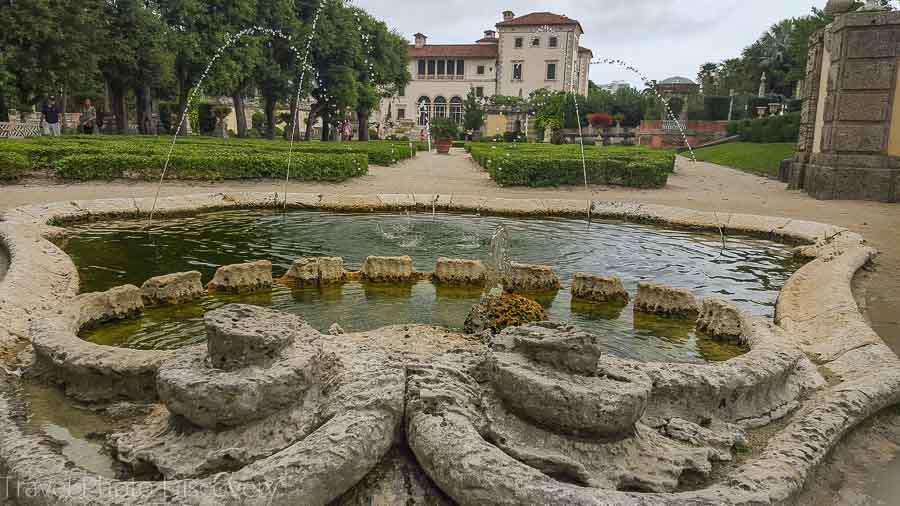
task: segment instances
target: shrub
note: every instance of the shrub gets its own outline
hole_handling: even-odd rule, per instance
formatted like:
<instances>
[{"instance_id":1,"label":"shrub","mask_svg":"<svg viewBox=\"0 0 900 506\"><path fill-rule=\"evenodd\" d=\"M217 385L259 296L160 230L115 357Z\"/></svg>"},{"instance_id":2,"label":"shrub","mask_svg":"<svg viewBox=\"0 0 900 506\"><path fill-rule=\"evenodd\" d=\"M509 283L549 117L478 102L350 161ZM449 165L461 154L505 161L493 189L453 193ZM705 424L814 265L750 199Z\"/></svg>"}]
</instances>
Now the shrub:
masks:
<instances>
[{"instance_id":1,"label":"shrub","mask_svg":"<svg viewBox=\"0 0 900 506\"><path fill-rule=\"evenodd\" d=\"M530 186L534 187L584 184L584 167L580 153L580 147L576 145L554 146L535 144L502 144L488 145L480 143L469 143L467 147L474 160L487 170L490 175L498 184L514 186ZM628 147L589 147L585 148L585 161L589 184L607 184L646 188L664 187L669 175L674 171L675 155L670 151Z\"/></svg>"},{"instance_id":2,"label":"shrub","mask_svg":"<svg viewBox=\"0 0 900 506\"><path fill-rule=\"evenodd\" d=\"M439 140L452 140L457 139L459 132L459 128L456 123L449 119L435 119L431 124L429 129L432 139Z\"/></svg>"},{"instance_id":3,"label":"shrub","mask_svg":"<svg viewBox=\"0 0 900 506\"><path fill-rule=\"evenodd\" d=\"M588 115L588 122L592 127L599 128L606 128L612 125L614 120L610 114L606 113L594 113Z\"/></svg>"},{"instance_id":4,"label":"shrub","mask_svg":"<svg viewBox=\"0 0 900 506\"><path fill-rule=\"evenodd\" d=\"M175 179L231 179L284 177L288 162L285 156L271 154L223 152L215 155L209 154L200 155L194 154L172 155L167 171L168 177ZM84 180L127 177L149 179L157 178L165 164L165 155L110 154L101 155L87 154L69 156L55 163L56 173L60 178ZM326 154L298 153L292 158L291 177L296 180L309 180L340 181L367 173L368 163L366 155L358 154Z\"/></svg>"},{"instance_id":5,"label":"shrub","mask_svg":"<svg viewBox=\"0 0 900 506\"><path fill-rule=\"evenodd\" d=\"M0 152L0 181L13 181L17 180L29 170L30 165L26 157L16 153L4 152Z\"/></svg>"},{"instance_id":6,"label":"shrub","mask_svg":"<svg viewBox=\"0 0 900 506\"><path fill-rule=\"evenodd\" d=\"M773 116L751 120L732 121L728 124L727 129L729 135L739 135L742 142L763 143L796 142L799 137L800 113L791 113L780 116Z\"/></svg>"}]
</instances>

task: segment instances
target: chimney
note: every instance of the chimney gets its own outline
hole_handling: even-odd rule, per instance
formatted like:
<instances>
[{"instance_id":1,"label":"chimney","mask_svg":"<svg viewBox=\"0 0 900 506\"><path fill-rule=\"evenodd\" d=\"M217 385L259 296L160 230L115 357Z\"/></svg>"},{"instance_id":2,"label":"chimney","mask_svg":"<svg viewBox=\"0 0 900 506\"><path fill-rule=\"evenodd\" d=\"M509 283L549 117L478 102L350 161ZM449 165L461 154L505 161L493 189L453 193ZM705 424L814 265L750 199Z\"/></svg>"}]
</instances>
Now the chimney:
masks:
<instances>
[{"instance_id":1,"label":"chimney","mask_svg":"<svg viewBox=\"0 0 900 506\"><path fill-rule=\"evenodd\" d=\"M513 12L508 10L502 13L503 19L504 22L512 20L515 16Z\"/></svg>"},{"instance_id":2,"label":"chimney","mask_svg":"<svg viewBox=\"0 0 900 506\"><path fill-rule=\"evenodd\" d=\"M484 38L487 39L495 39L496 37L496 31L492 30L485 30L484 33Z\"/></svg>"},{"instance_id":3,"label":"chimney","mask_svg":"<svg viewBox=\"0 0 900 506\"><path fill-rule=\"evenodd\" d=\"M415 47L418 48L422 48L426 45L427 41L427 36L421 33L417 33L414 35L415 39Z\"/></svg>"}]
</instances>

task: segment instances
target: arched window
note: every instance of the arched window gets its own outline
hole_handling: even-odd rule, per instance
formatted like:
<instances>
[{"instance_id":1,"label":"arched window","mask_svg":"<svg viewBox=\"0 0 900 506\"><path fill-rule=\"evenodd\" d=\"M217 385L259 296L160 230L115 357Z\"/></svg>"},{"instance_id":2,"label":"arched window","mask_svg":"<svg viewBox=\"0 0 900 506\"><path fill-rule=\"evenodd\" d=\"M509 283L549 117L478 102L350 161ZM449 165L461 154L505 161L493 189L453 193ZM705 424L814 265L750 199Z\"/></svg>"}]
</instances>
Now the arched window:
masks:
<instances>
[{"instance_id":1,"label":"arched window","mask_svg":"<svg viewBox=\"0 0 900 506\"><path fill-rule=\"evenodd\" d=\"M434 118L447 118L447 103L446 99L442 96L437 96L434 101Z\"/></svg>"},{"instance_id":2,"label":"arched window","mask_svg":"<svg viewBox=\"0 0 900 506\"><path fill-rule=\"evenodd\" d=\"M456 124L461 124L463 120L463 105L461 97L453 97L450 101L450 105L449 109L450 113L450 117Z\"/></svg>"},{"instance_id":3,"label":"arched window","mask_svg":"<svg viewBox=\"0 0 900 506\"><path fill-rule=\"evenodd\" d=\"M418 125L423 127L427 125L430 117L431 102L428 97L423 96L418 99Z\"/></svg>"}]
</instances>

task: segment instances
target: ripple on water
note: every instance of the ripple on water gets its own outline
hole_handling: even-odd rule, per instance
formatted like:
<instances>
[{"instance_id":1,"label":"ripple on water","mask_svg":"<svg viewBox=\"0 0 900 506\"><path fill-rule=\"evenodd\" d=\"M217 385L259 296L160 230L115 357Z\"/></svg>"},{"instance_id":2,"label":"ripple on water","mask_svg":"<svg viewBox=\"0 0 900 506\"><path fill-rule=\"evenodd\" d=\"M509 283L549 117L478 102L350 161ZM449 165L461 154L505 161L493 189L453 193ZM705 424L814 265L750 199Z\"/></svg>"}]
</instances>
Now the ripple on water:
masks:
<instances>
[{"instance_id":1,"label":"ripple on water","mask_svg":"<svg viewBox=\"0 0 900 506\"><path fill-rule=\"evenodd\" d=\"M154 275L196 269L209 280L218 266L260 259L271 259L277 276L286 271L294 259L303 256L342 256L348 269L359 269L367 255L411 255L418 270L431 271L438 256L487 260L490 237L501 222L511 236L511 256L515 261L554 265L565 287L555 295L538 299L554 320L567 320L603 337L609 353L637 359L688 361L728 359L741 351L709 340L686 323L633 314L632 307L615 308L572 302L568 288L575 273L582 271L620 277L633 295L640 280L687 288L699 296L723 296L756 315L772 316L779 289L798 265L793 262L788 245L744 237L728 237L724 251L719 235L622 223L592 223L563 219L531 219L445 214L346 214L317 211L286 212L232 210L158 221L143 230L145 222L123 221L92 223L71 227L69 236L60 240L60 246L73 257L81 275L83 291L100 291L125 283L139 284ZM321 330L338 321L347 331L363 331L394 323L425 323L460 328L471 305L480 299L477 290L459 293L423 282L401 287L385 287L356 283L324 289L291 290L281 287L248 301L296 313ZM172 348L203 341L202 312L231 301L248 299L208 296L195 305L172 309L150 309L142 319L105 326L85 333L83 337L96 342L142 348Z\"/></svg>"}]
</instances>

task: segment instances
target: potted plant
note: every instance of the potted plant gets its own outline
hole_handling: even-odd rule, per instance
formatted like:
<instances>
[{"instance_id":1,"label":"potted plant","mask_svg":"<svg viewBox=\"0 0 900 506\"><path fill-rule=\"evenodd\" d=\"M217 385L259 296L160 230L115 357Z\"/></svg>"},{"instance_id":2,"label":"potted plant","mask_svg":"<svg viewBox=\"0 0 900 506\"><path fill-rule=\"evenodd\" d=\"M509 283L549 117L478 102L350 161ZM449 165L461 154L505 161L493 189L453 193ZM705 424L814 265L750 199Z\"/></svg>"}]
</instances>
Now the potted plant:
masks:
<instances>
[{"instance_id":1,"label":"potted plant","mask_svg":"<svg viewBox=\"0 0 900 506\"><path fill-rule=\"evenodd\" d=\"M453 140L457 138L459 131L457 124L449 119L444 118L434 120L430 126L430 134L435 144L438 154L448 154L452 145Z\"/></svg>"}]
</instances>

